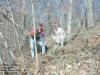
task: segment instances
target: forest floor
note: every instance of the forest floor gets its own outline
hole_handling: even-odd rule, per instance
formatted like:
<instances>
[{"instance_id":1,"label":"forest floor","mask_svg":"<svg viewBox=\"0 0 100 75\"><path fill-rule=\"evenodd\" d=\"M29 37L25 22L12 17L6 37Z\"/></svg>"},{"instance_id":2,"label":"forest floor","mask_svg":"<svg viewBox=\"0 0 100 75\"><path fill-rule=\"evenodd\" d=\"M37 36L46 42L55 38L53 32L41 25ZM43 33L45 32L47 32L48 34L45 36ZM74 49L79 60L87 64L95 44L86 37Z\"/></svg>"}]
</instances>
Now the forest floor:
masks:
<instances>
[{"instance_id":1,"label":"forest floor","mask_svg":"<svg viewBox=\"0 0 100 75\"><path fill-rule=\"evenodd\" d=\"M24 52L24 59L26 66L27 67L29 71L28 72L30 71L31 75L100 75L100 25L99 25L95 26L95 27L88 30L88 48L86 48L86 34L82 29L80 32L76 37L75 39L70 41L71 42L67 42L63 48L60 47L56 45L54 41L53 42L50 36L46 37L49 38L46 40L48 49L45 55L42 55L41 52L39 52L38 57L38 72L35 70L37 69L36 64L37 64L36 62L36 58L33 59L31 56L30 52L29 43L29 39L26 44L28 44L23 47L25 48L23 49L28 50ZM20 57L18 57L17 62L18 67L21 71L20 70L18 75L27 75L27 73L25 69L24 70L23 65L22 58Z\"/></svg>"},{"instance_id":2,"label":"forest floor","mask_svg":"<svg viewBox=\"0 0 100 75\"><path fill-rule=\"evenodd\" d=\"M69 42L62 48L58 46L52 41L50 36L48 36L48 40L46 40L48 49L45 55L42 55L41 52L39 53L38 58L38 74L36 71L37 67L36 69L36 59L31 58L30 50L24 54L24 56L28 70L29 69L31 73L31 75L100 75L100 25L98 25L94 28L92 28L88 30L88 48L86 48L86 37L85 32L81 31L76 37L75 39ZM20 56L18 59L18 64L20 64L21 65L20 67L22 68L22 60ZM24 75L25 75L24 70L23 71ZM27 49L29 49L28 47Z\"/></svg>"}]
</instances>

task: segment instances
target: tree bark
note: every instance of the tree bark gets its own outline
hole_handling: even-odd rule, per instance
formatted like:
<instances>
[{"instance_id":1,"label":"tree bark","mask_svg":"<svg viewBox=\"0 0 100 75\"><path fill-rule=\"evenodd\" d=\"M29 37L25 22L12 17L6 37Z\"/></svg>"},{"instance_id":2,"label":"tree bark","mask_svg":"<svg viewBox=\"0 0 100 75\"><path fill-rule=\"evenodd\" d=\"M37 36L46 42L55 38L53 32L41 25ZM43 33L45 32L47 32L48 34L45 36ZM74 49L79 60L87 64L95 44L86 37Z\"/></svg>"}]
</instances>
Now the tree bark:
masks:
<instances>
[{"instance_id":1,"label":"tree bark","mask_svg":"<svg viewBox=\"0 0 100 75\"><path fill-rule=\"evenodd\" d=\"M33 16L34 28L34 44L36 56L36 68L37 70L36 71L38 72L38 56L37 47L35 34L35 22L34 9L34 5L32 0L32 12Z\"/></svg>"},{"instance_id":2,"label":"tree bark","mask_svg":"<svg viewBox=\"0 0 100 75\"><path fill-rule=\"evenodd\" d=\"M87 19L88 17L87 21L88 27L94 27L95 26L94 21L94 15L93 6L94 8L93 4L93 0L86 0L86 5L87 11L86 9L87 13Z\"/></svg>"},{"instance_id":3,"label":"tree bark","mask_svg":"<svg viewBox=\"0 0 100 75\"><path fill-rule=\"evenodd\" d=\"M70 39L71 28L72 22L72 0L70 0L70 4L68 16L68 24L67 29L67 33L69 36Z\"/></svg>"}]
</instances>

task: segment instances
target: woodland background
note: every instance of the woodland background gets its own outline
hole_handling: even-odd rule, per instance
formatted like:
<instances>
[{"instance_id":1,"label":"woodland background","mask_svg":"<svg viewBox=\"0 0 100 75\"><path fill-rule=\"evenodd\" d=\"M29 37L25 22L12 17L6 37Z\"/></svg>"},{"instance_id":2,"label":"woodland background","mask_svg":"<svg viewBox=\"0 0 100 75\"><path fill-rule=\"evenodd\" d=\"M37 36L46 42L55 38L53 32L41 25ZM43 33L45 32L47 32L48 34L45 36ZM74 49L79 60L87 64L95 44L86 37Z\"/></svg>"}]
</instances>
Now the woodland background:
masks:
<instances>
[{"instance_id":1,"label":"woodland background","mask_svg":"<svg viewBox=\"0 0 100 75\"><path fill-rule=\"evenodd\" d=\"M99 33L100 25L100 0L0 0L0 63L3 64L9 64L11 67L11 64L19 63L18 60L20 60L22 64L21 70L25 69L26 71L24 75L26 74L31 75L35 73L36 75L38 73L41 75L47 73L40 69L40 72L34 72L36 71L31 72L30 68L35 69L33 68L27 67L27 63L26 58L30 58L30 63L28 63L28 65L33 63L37 64L35 63L35 59L32 59L30 55L29 40L29 34L32 29L33 29L34 23L36 26L41 23L45 25L44 26L45 33L48 49L48 51L45 57L40 56L36 62L40 62L38 63L38 67L37 71L39 68L39 64L41 64L44 60L45 59L48 65L49 62L55 59L55 61L56 62L61 62L57 60L60 58L62 61L62 56L68 56L67 48L69 48L68 51L72 51L73 54L72 55L70 55L74 57L73 55L77 56L77 54L74 54L78 51L73 49L70 48L74 48L70 45L74 45L72 43L72 41L76 47L76 45L82 46L80 45L84 45L82 48L86 50L84 51L89 51L86 49L89 49L91 42L89 42L93 39L89 37L96 37L98 38L96 42L98 45L95 46L95 49L100 50L100 31ZM59 56L59 52L65 51L65 53L60 56L59 58L51 57L51 55L48 55L51 49L55 51L57 50L57 48L51 40L50 36L51 37L53 33L53 24L56 23L65 30L66 34L66 39L67 45L62 49L61 49L58 47L60 50L58 53ZM88 73L88 75L96 75L100 75L100 67L98 70L94 70L96 71L95 74L91 71L90 70L91 74ZM54 71L54 75L56 74L60 74L56 64L56 67ZM6 71L2 71L1 74L6 75ZM22 72L18 72L14 74L20 74L22 75ZM48 74L46 75L51 75L48 69ZM87 74L84 73L80 75L87 75ZM84 42L84 44L80 44L81 41L82 42ZM94 44L90 46L94 48ZM64 73L65 72L63 68L62 73ZM76 42L72 40L76 40L77 44L74 43ZM68 74L71 75L75 75L74 73L72 74ZM66 61L67 61L71 59L66 59ZM84 40L82 41L82 38L84 38ZM41 57L43 59L40 61ZM33 11L32 8L32 4L33 6ZM73 51L73 50L76 52L73 53ZM78 60L78 62L80 61L82 60ZM9 74L8 70L7 73ZM90 52L89 52L87 53L92 53ZM100 52L98 52L96 53L100 53ZM100 61L97 62L100 63ZM66 62L62 63L65 64L65 63ZM2 65L0 66L5 66L3 65ZM14 75L13 72L12 75ZM63 74L66 75L66 74L67 73ZM78 73L75 74L78 75ZM51 47L54 46L53 48ZM82 50L81 48L79 49ZM27 55L26 57L24 56Z\"/></svg>"}]
</instances>

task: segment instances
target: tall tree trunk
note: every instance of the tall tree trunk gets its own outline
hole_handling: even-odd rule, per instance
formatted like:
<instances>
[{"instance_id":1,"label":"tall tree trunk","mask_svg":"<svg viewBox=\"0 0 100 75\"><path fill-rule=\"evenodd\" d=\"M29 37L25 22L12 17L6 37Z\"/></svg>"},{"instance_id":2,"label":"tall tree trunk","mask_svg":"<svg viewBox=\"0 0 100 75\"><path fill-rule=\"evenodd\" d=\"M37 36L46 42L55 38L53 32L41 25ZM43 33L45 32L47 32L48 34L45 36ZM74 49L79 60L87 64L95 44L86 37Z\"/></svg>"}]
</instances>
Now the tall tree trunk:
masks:
<instances>
[{"instance_id":1,"label":"tall tree trunk","mask_svg":"<svg viewBox=\"0 0 100 75\"><path fill-rule=\"evenodd\" d=\"M58 7L57 5L58 11L58 18L59 20L58 23L60 27L62 24L62 8L61 10L62 6L62 1L61 0L57 0L57 3Z\"/></svg>"},{"instance_id":2,"label":"tall tree trunk","mask_svg":"<svg viewBox=\"0 0 100 75\"><path fill-rule=\"evenodd\" d=\"M25 23L24 22L26 21L24 21L26 17L24 16L26 16L25 11L25 1L27 0L22 0L22 15L23 13L22 18L22 22L23 26L22 26L24 29Z\"/></svg>"},{"instance_id":3,"label":"tall tree trunk","mask_svg":"<svg viewBox=\"0 0 100 75\"><path fill-rule=\"evenodd\" d=\"M93 6L94 8L93 4L93 0L86 0L86 5L87 11L86 9L87 13L87 19L88 17L87 21L88 27L94 27L95 23L94 25L94 15Z\"/></svg>"},{"instance_id":4,"label":"tall tree trunk","mask_svg":"<svg viewBox=\"0 0 100 75\"><path fill-rule=\"evenodd\" d=\"M34 14L35 16L34 10L34 6L33 1L31 1L32 3L32 12L33 16L34 28L34 44L35 48L36 60L36 72L38 72L38 56L37 47L35 34L35 18Z\"/></svg>"},{"instance_id":5,"label":"tall tree trunk","mask_svg":"<svg viewBox=\"0 0 100 75\"><path fill-rule=\"evenodd\" d=\"M88 25L88 21L87 23L88 17L86 16L87 14L85 11L85 9L83 5L82 0L80 0L81 7L82 9L81 8L82 14L82 20L85 31L85 34L86 38L85 36L86 42L86 48L88 48L88 27L87 29Z\"/></svg>"},{"instance_id":6,"label":"tall tree trunk","mask_svg":"<svg viewBox=\"0 0 100 75\"><path fill-rule=\"evenodd\" d=\"M68 21L67 32L69 36L70 39L71 28L72 22L72 0L70 0L70 4L68 16Z\"/></svg>"}]
</instances>

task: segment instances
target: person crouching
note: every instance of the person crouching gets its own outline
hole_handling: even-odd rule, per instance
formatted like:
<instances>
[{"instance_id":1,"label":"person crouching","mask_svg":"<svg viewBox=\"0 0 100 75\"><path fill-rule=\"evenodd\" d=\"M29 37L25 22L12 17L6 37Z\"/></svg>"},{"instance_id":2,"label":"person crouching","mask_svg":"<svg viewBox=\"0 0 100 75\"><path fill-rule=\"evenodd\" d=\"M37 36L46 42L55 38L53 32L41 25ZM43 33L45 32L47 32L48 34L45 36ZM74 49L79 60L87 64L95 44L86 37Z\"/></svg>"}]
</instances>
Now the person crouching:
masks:
<instances>
[{"instance_id":1,"label":"person crouching","mask_svg":"<svg viewBox=\"0 0 100 75\"><path fill-rule=\"evenodd\" d=\"M42 55L45 54L46 50L45 49L45 43L44 45L45 39L45 35L44 37L45 33L44 35L44 29L42 28L43 24L39 24L41 25L37 26L37 29L35 29L36 34L35 32L36 39L36 43L40 45L41 47L42 45ZM30 33L30 45L31 55L33 59L34 57L34 28Z\"/></svg>"},{"instance_id":2,"label":"person crouching","mask_svg":"<svg viewBox=\"0 0 100 75\"><path fill-rule=\"evenodd\" d=\"M56 41L56 44L57 42L59 46L63 47L64 44L65 34L64 30L56 24L54 24L54 30L55 36L52 37L52 39Z\"/></svg>"}]
</instances>

